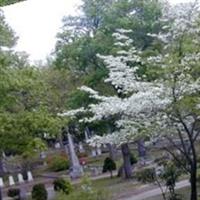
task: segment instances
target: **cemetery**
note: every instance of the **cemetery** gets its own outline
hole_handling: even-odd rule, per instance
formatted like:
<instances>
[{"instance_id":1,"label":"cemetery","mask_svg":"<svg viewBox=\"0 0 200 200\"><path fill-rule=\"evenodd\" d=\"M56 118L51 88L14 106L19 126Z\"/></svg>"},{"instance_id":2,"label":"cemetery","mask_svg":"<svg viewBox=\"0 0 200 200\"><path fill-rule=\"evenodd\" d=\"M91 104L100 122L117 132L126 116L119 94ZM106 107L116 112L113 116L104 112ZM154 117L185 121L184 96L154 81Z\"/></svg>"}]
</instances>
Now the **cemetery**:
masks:
<instances>
[{"instance_id":1,"label":"cemetery","mask_svg":"<svg viewBox=\"0 0 200 200\"><path fill-rule=\"evenodd\" d=\"M80 0L72 15L68 13L70 1L59 0L0 0L0 200L200 200L200 14L200 2L196 0L112 0ZM18 50L18 43L24 38L22 32L25 30L29 33L24 47L31 42L38 47L35 52L41 52L43 41L39 39L34 40L35 36L44 36L43 40L47 39L51 31L55 32L52 52L40 60L34 60L26 49ZM29 23L25 26L12 26L12 22L24 22L25 18ZM54 25L59 21L62 25L58 30L54 30ZM15 19L11 22L9 16L14 15ZM68 11L61 14L65 6ZM38 26L42 22L46 24ZM57 15L62 16L59 20Z\"/></svg>"}]
</instances>

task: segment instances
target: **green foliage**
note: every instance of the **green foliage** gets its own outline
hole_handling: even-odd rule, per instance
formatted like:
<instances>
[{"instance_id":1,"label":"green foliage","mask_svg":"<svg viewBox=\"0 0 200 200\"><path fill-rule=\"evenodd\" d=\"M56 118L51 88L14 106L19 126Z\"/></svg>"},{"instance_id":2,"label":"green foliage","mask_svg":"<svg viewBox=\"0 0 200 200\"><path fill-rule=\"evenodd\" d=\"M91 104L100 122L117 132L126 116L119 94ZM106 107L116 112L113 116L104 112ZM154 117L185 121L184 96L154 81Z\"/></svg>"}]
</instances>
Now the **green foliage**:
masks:
<instances>
[{"instance_id":1,"label":"green foliage","mask_svg":"<svg viewBox=\"0 0 200 200\"><path fill-rule=\"evenodd\" d=\"M77 188L77 190L74 190L71 194L67 195L66 195L62 193L58 194L58 198L57 196L56 200L84 200L105 200L109 199L109 195L105 190L99 189L94 188L91 182L88 178L85 177L81 182L81 188Z\"/></svg>"},{"instance_id":2,"label":"green foliage","mask_svg":"<svg viewBox=\"0 0 200 200\"><path fill-rule=\"evenodd\" d=\"M66 195L70 194L73 190L73 187L70 181L66 180L62 178L57 178L59 179L54 180L53 184L54 186L54 190L57 191L64 193Z\"/></svg>"},{"instance_id":3,"label":"green foliage","mask_svg":"<svg viewBox=\"0 0 200 200\"><path fill-rule=\"evenodd\" d=\"M16 3L21 2L26 0L0 0L0 7L5 6Z\"/></svg>"},{"instance_id":4,"label":"green foliage","mask_svg":"<svg viewBox=\"0 0 200 200\"><path fill-rule=\"evenodd\" d=\"M198 169L197 172L197 181L199 185L200 183L200 169Z\"/></svg>"},{"instance_id":5,"label":"green foliage","mask_svg":"<svg viewBox=\"0 0 200 200\"><path fill-rule=\"evenodd\" d=\"M65 170L69 169L70 166L69 161L66 157L62 156L53 156L52 158L48 159L48 165L50 170L56 172Z\"/></svg>"},{"instance_id":6,"label":"green foliage","mask_svg":"<svg viewBox=\"0 0 200 200\"><path fill-rule=\"evenodd\" d=\"M147 168L140 170L136 172L135 176L138 181L145 183L151 183L155 181L155 176L156 176L155 172L155 168Z\"/></svg>"},{"instance_id":7,"label":"green foliage","mask_svg":"<svg viewBox=\"0 0 200 200\"><path fill-rule=\"evenodd\" d=\"M175 166L173 162L168 162L164 167L164 171L162 172L160 176L162 180L163 179L165 181L165 185L169 188L170 192L172 190L174 190L175 186L176 183L178 179L181 174L181 173L180 169Z\"/></svg>"},{"instance_id":8,"label":"green foliage","mask_svg":"<svg viewBox=\"0 0 200 200\"><path fill-rule=\"evenodd\" d=\"M137 163L138 161L137 156L136 158L135 154L131 153L130 156L130 161L131 165L133 165Z\"/></svg>"},{"instance_id":9,"label":"green foliage","mask_svg":"<svg viewBox=\"0 0 200 200\"><path fill-rule=\"evenodd\" d=\"M9 196L7 197L11 197L16 200L20 200L20 189L18 188L12 188L8 189L7 195Z\"/></svg>"},{"instance_id":10,"label":"green foliage","mask_svg":"<svg viewBox=\"0 0 200 200\"><path fill-rule=\"evenodd\" d=\"M115 170L116 170L116 164L110 157L106 157L108 158L105 158L103 167L103 171L102 172L104 173L108 171L111 173L111 177L112 175L112 171Z\"/></svg>"},{"instance_id":11,"label":"green foliage","mask_svg":"<svg viewBox=\"0 0 200 200\"><path fill-rule=\"evenodd\" d=\"M131 35L131 37L139 48L145 49L149 47L153 40L151 37L147 36L147 33L158 33L160 26L157 20L160 15L161 17L161 8L160 4L157 0L147 1L125 0L121 1L107 0L109 1L101 0L84 0L81 8L83 15L79 17L74 17L68 16L63 19L63 31L58 34L58 41L56 47L56 58L54 63L57 68L67 68L74 71L76 70L88 72L88 69L98 69L103 66L102 62L97 58L96 54L108 54L115 50L113 43L112 33L118 28L130 29L135 31ZM131 14L134 10L135 14Z\"/></svg>"},{"instance_id":12,"label":"green foliage","mask_svg":"<svg viewBox=\"0 0 200 200\"><path fill-rule=\"evenodd\" d=\"M32 199L35 200L47 200L48 194L44 184L37 184L33 186L32 193Z\"/></svg>"},{"instance_id":13,"label":"green foliage","mask_svg":"<svg viewBox=\"0 0 200 200\"><path fill-rule=\"evenodd\" d=\"M2 11L0 9L0 34L1 32L0 39L0 47L7 47L9 48L14 46L16 42L16 38L13 31L6 22ZM0 0L0 7L1 5L1 1L3 0ZM2 52L2 50L0 50L0 55Z\"/></svg>"}]
</instances>

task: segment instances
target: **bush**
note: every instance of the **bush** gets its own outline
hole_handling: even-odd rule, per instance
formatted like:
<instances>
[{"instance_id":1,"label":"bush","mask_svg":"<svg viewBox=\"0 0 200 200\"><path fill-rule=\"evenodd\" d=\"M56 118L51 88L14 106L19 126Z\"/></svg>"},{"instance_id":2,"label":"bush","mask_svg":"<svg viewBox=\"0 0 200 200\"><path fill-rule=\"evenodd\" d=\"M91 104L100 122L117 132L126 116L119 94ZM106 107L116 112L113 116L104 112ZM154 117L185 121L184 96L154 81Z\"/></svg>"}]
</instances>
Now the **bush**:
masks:
<instances>
[{"instance_id":1,"label":"bush","mask_svg":"<svg viewBox=\"0 0 200 200\"><path fill-rule=\"evenodd\" d=\"M142 182L145 183L154 182L155 180L155 175L156 177L155 170L154 168L146 168L141 170L135 173L137 174L135 176L137 180Z\"/></svg>"},{"instance_id":2,"label":"bush","mask_svg":"<svg viewBox=\"0 0 200 200\"><path fill-rule=\"evenodd\" d=\"M49 166L49 169L54 172L62 171L65 170L69 169L70 165L68 160L66 160L68 159L62 156L53 156L50 160L49 158L47 162Z\"/></svg>"},{"instance_id":3,"label":"bush","mask_svg":"<svg viewBox=\"0 0 200 200\"><path fill-rule=\"evenodd\" d=\"M57 178L59 179L54 180L53 184L54 186L54 190L57 191L62 192L68 195L68 194L72 192L73 188L70 182L71 181L68 181L62 178Z\"/></svg>"},{"instance_id":4,"label":"bush","mask_svg":"<svg viewBox=\"0 0 200 200\"><path fill-rule=\"evenodd\" d=\"M9 189L7 193L8 197L11 197L16 200L20 200L20 189L16 188L12 188L10 189Z\"/></svg>"},{"instance_id":5,"label":"bush","mask_svg":"<svg viewBox=\"0 0 200 200\"><path fill-rule=\"evenodd\" d=\"M37 184L33 186L32 193L32 199L35 200L47 200L48 194L44 184Z\"/></svg>"},{"instance_id":6,"label":"bush","mask_svg":"<svg viewBox=\"0 0 200 200\"><path fill-rule=\"evenodd\" d=\"M135 155L131 153L130 156L130 161L131 165L132 165L136 164L138 160L136 156Z\"/></svg>"},{"instance_id":7,"label":"bush","mask_svg":"<svg viewBox=\"0 0 200 200\"><path fill-rule=\"evenodd\" d=\"M197 181L199 185L200 183L200 169L198 169L197 172Z\"/></svg>"},{"instance_id":8,"label":"bush","mask_svg":"<svg viewBox=\"0 0 200 200\"><path fill-rule=\"evenodd\" d=\"M111 158L107 157L108 158L105 158L103 167L103 171L102 172L104 173L108 171L111 173L111 178L112 176L112 171L115 170L116 170L116 164Z\"/></svg>"}]
</instances>

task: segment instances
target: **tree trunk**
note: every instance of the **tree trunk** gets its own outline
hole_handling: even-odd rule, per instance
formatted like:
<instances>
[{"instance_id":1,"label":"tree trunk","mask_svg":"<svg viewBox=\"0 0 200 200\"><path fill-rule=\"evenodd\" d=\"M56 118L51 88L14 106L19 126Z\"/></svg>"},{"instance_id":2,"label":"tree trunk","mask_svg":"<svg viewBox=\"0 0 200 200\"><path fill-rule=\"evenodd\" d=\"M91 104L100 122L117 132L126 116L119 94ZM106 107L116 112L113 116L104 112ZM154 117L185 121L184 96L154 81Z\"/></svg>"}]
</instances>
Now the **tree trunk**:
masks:
<instances>
[{"instance_id":1,"label":"tree trunk","mask_svg":"<svg viewBox=\"0 0 200 200\"><path fill-rule=\"evenodd\" d=\"M192 164L194 165L191 167L190 179L191 185L191 195L190 200L195 200L199 199L197 197L197 176L196 178L197 174L197 168L196 164Z\"/></svg>"},{"instance_id":2,"label":"tree trunk","mask_svg":"<svg viewBox=\"0 0 200 200\"><path fill-rule=\"evenodd\" d=\"M4 170L3 161L3 157L1 155L0 160L0 176L3 176L4 174Z\"/></svg>"},{"instance_id":3,"label":"tree trunk","mask_svg":"<svg viewBox=\"0 0 200 200\"><path fill-rule=\"evenodd\" d=\"M131 178L132 174L132 168L130 160L130 151L127 143L124 144L123 145L122 143L121 148L123 159L123 165L125 178Z\"/></svg>"},{"instance_id":4,"label":"tree trunk","mask_svg":"<svg viewBox=\"0 0 200 200\"><path fill-rule=\"evenodd\" d=\"M138 150L138 154L140 158L144 158L146 155L146 151L145 144L143 139L139 139L137 142Z\"/></svg>"},{"instance_id":5,"label":"tree trunk","mask_svg":"<svg viewBox=\"0 0 200 200\"><path fill-rule=\"evenodd\" d=\"M115 161L116 159L116 150L114 146L112 144L108 143L107 146L107 147L109 151L109 155L111 159Z\"/></svg>"}]
</instances>

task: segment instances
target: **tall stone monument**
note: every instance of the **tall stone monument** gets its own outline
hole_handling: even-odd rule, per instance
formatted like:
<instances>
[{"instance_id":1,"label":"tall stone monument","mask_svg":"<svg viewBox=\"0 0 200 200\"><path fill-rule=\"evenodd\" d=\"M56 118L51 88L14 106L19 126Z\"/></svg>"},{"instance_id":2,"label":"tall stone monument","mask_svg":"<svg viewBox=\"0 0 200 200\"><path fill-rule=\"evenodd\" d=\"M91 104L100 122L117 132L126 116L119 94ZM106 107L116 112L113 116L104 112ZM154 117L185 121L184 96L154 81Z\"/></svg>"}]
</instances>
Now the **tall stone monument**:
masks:
<instances>
[{"instance_id":1,"label":"tall stone monument","mask_svg":"<svg viewBox=\"0 0 200 200\"><path fill-rule=\"evenodd\" d=\"M72 137L70 133L68 133L68 142L69 154L71 163L70 172L70 176L73 180L74 179L81 177L83 174L83 169L79 162L79 161L74 148L74 145Z\"/></svg>"}]
</instances>

